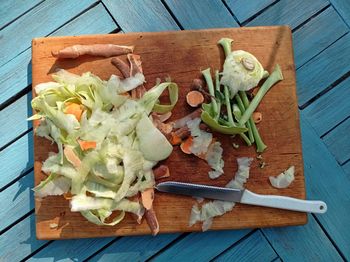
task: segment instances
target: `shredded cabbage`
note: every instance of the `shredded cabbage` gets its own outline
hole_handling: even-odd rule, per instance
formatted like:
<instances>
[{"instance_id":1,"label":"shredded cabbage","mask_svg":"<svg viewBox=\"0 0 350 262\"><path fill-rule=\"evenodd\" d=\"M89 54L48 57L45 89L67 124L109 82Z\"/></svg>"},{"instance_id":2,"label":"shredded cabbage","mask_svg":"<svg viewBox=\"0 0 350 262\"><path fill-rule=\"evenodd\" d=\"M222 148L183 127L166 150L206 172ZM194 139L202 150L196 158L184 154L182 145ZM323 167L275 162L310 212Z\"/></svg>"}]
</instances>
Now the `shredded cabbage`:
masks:
<instances>
[{"instance_id":1,"label":"shredded cabbage","mask_svg":"<svg viewBox=\"0 0 350 262\"><path fill-rule=\"evenodd\" d=\"M213 200L215 201L210 201L201 206L200 211L196 203L192 208L189 223L191 227L192 225L199 221L203 221L202 227L202 231L206 231L211 227L214 217L222 215L232 210L236 203L233 202L217 200ZM246 182L249 177L250 166L254 158L241 157L243 158L237 158L238 168L233 179L225 186L229 188L243 189Z\"/></svg>"},{"instance_id":2,"label":"shredded cabbage","mask_svg":"<svg viewBox=\"0 0 350 262\"><path fill-rule=\"evenodd\" d=\"M43 198L44 197L51 195L61 195L68 192L70 188L71 184L70 180L66 177L60 176L52 172L49 176L33 189L35 193L35 196Z\"/></svg>"},{"instance_id":3,"label":"shredded cabbage","mask_svg":"<svg viewBox=\"0 0 350 262\"><path fill-rule=\"evenodd\" d=\"M270 176L269 178L270 182L273 187L281 189L282 188L286 188L294 181L295 177L294 176L295 168L293 165L286 170L280 174L276 177Z\"/></svg>"},{"instance_id":4,"label":"shredded cabbage","mask_svg":"<svg viewBox=\"0 0 350 262\"><path fill-rule=\"evenodd\" d=\"M35 87L37 96L32 100L32 107L37 112L30 120L41 120L35 131L36 135L48 139L58 145L58 153L51 153L42 166L42 171L50 176L34 188L36 197L45 197L49 195L60 195L69 192L73 195L70 204L72 212L79 212L89 221L98 225L116 225L124 218L125 212L134 213L140 220L145 212L141 203L137 201L130 201L128 198L154 186L154 177L152 169L158 161L167 158L171 153L173 148L164 136L153 124L148 115L154 110L161 111L169 111L174 107L177 100L178 90L176 84L168 82L157 85L145 93L143 97L138 100L133 100L125 93L144 83L144 74L138 73L129 78L121 79L113 74L108 81L103 80L89 72L79 75L73 74L64 70L59 70L53 76L54 82L42 83ZM167 87L171 96L170 105L160 105L157 100ZM120 212L115 218L111 220L113 212ZM82 147L81 141L89 144L89 147Z\"/></svg>"},{"instance_id":5,"label":"shredded cabbage","mask_svg":"<svg viewBox=\"0 0 350 262\"><path fill-rule=\"evenodd\" d=\"M199 126L202 118L197 118L187 121L187 126L189 129L193 138L192 144L190 148L190 152L200 157L204 158L213 170L208 173L209 177L212 179L216 179L224 173L223 169L224 165L224 162L222 158L223 150L221 146L221 143L217 141L213 143L213 138L212 134L201 130Z\"/></svg>"}]
</instances>

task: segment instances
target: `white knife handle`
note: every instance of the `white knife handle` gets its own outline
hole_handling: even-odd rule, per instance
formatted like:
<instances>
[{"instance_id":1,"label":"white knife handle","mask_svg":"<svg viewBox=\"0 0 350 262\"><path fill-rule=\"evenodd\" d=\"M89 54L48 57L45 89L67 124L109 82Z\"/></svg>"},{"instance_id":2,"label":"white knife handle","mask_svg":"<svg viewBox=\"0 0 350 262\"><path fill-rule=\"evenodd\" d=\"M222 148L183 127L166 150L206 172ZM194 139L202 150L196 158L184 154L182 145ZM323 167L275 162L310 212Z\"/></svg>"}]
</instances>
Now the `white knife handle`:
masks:
<instances>
[{"instance_id":1,"label":"white knife handle","mask_svg":"<svg viewBox=\"0 0 350 262\"><path fill-rule=\"evenodd\" d=\"M245 189L240 202L246 204L276 208L296 211L314 213L325 213L327 210L327 206L325 202L321 201L316 201L304 200L288 197L283 196L267 195L262 195L254 193Z\"/></svg>"}]
</instances>

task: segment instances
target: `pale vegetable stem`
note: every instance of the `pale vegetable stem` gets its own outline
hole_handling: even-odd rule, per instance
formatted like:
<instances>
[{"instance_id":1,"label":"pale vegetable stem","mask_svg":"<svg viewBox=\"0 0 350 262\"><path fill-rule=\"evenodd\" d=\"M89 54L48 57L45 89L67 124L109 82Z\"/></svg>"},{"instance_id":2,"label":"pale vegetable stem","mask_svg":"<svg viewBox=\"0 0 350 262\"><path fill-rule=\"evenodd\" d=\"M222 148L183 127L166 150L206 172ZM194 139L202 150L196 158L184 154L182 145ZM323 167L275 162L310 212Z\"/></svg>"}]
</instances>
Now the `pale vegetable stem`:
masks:
<instances>
[{"instance_id":1,"label":"pale vegetable stem","mask_svg":"<svg viewBox=\"0 0 350 262\"><path fill-rule=\"evenodd\" d=\"M215 117L218 113L218 106L215 98L215 94L213 82L211 75L210 68L208 68L204 70L203 69L202 73L206 81L210 95L212 96L211 99L211 103L214 114Z\"/></svg>"},{"instance_id":2,"label":"pale vegetable stem","mask_svg":"<svg viewBox=\"0 0 350 262\"><path fill-rule=\"evenodd\" d=\"M253 125L255 125L254 121L253 121L252 117L250 117L247 123L248 133L249 138L252 143L254 143L254 138L252 130ZM249 104L249 101L246 92L242 91L239 92L241 98L243 102L244 107L245 109L248 108Z\"/></svg>"},{"instance_id":3,"label":"pale vegetable stem","mask_svg":"<svg viewBox=\"0 0 350 262\"><path fill-rule=\"evenodd\" d=\"M220 87L219 76L219 72L217 69L215 72L215 86L216 90L220 92ZM217 101L217 114L215 118L215 120L218 120L220 116L221 108L221 101Z\"/></svg>"},{"instance_id":4,"label":"pale vegetable stem","mask_svg":"<svg viewBox=\"0 0 350 262\"><path fill-rule=\"evenodd\" d=\"M249 119L257 107L264 96L273 85L279 81L283 79L283 76L280 68L278 64L277 64L273 72L272 73L266 80L263 84L261 88L260 88L250 104L242 116L241 120L239 121L239 125L241 126L245 124Z\"/></svg>"},{"instance_id":5,"label":"pale vegetable stem","mask_svg":"<svg viewBox=\"0 0 350 262\"><path fill-rule=\"evenodd\" d=\"M231 44L233 41L232 39L226 38L222 38L218 41L218 45L219 43L223 48L225 55L226 58L232 51L231 50Z\"/></svg>"},{"instance_id":6,"label":"pale vegetable stem","mask_svg":"<svg viewBox=\"0 0 350 262\"><path fill-rule=\"evenodd\" d=\"M238 107L243 115L243 112L244 114L245 108L243 102L240 96L238 95L240 94L236 94L235 97ZM252 144L251 140L243 133L240 134L240 135L242 139L246 142L248 146L251 146Z\"/></svg>"},{"instance_id":7,"label":"pale vegetable stem","mask_svg":"<svg viewBox=\"0 0 350 262\"><path fill-rule=\"evenodd\" d=\"M235 124L233 118L231 106L230 101L228 87L226 86L224 86L224 93L226 108L227 110L228 120L231 126L234 126Z\"/></svg>"},{"instance_id":8,"label":"pale vegetable stem","mask_svg":"<svg viewBox=\"0 0 350 262\"><path fill-rule=\"evenodd\" d=\"M255 139L256 146L257 148L257 152L262 153L267 147L262 140L262 139L256 126L254 121L253 120L251 116L249 120L247 123L251 123L251 130ZM241 92L240 94L241 94L244 106L247 108L249 107L249 101L245 92Z\"/></svg>"}]
</instances>

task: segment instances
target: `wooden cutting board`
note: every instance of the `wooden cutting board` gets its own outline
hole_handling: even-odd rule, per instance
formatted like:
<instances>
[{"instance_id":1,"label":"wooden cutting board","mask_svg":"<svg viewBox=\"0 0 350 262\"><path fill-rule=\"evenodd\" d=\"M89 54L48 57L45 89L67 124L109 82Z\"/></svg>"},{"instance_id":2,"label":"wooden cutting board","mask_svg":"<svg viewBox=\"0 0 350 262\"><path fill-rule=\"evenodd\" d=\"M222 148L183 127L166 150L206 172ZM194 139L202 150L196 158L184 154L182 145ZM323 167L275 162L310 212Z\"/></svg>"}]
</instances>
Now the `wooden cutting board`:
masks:
<instances>
[{"instance_id":1,"label":"wooden cutting board","mask_svg":"<svg viewBox=\"0 0 350 262\"><path fill-rule=\"evenodd\" d=\"M199 183L220 186L224 186L234 175L237 168L236 157L250 156L255 158L247 185L248 189L256 193L282 195L305 199L305 191L299 121L296 92L295 69L293 56L291 28L284 26L277 27L266 27L147 33L119 34L40 38L34 39L32 43L32 64L33 86L51 80L51 75L58 67L80 74L88 70L106 80L112 74L119 74L115 67L110 64L110 58L101 58L84 56L78 59L57 60L51 56L51 51L77 44L111 43L122 45L135 45L135 53L142 56L144 73L147 81L146 88L151 88L159 77L164 80L168 76L180 86L179 102L176 106L172 119L176 119L185 115L193 110L185 102L185 95L190 89L192 80L200 76L200 70L208 67L221 70L224 59L223 51L217 45L217 41L224 36L234 39L233 50L245 50L255 55L270 73L276 63L280 64L285 79L273 87L264 98L258 109L263 115L263 121L258 125L262 138L269 148L262 154L266 164L265 168L260 169L254 146L250 147L245 146L240 139L214 133L224 147L225 174L216 180L210 180L207 173L210 169L205 162L193 156L183 154L177 146L166 162L170 169L171 177L167 180ZM145 221L140 225L128 214L121 224L112 227L97 226L89 222L78 213L70 212L68 200L58 196L35 200L36 228L37 239L57 239L151 234ZM299 225L307 223L307 215L303 213L237 204L233 211L215 219L211 229L215 230ZM156 193L154 205L160 223L160 233L201 231L200 223L190 228L188 224L191 207L196 202L193 198L160 193ZM41 171L42 162L47 158L50 151L56 151L49 141L34 136L35 160L35 185L46 177ZM267 177L277 175L291 165L296 167L296 179L289 188L279 190L272 187ZM58 228L50 229L50 223L58 223ZM233 149L232 142L240 144L239 149Z\"/></svg>"}]
</instances>

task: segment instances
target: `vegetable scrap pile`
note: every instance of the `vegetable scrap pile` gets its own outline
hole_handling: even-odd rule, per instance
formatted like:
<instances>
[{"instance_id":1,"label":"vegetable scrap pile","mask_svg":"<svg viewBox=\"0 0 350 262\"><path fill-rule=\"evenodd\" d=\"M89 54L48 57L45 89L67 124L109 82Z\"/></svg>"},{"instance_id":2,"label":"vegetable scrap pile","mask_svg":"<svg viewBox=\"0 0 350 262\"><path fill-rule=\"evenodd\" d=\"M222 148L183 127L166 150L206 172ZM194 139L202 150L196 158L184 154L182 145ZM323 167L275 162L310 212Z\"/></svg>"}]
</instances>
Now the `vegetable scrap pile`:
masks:
<instances>
[{"instance_id":1,"label":"vegetable scrap pile","mask_svg":"<svg viewBox=\"0 0 350 262\"><path fill-rule=\"evenodd\" d=\"M145 80L142 70L140 56L132 54L133 47L110 45L101 45L83 46L79 45L66 48L52 54L59 58L75 58L81 55L113 56L127 54L129 65L119 58L114 57L111 62L120 70L124 78L112 75L107 82L88 72L80 76L61 69L52 75L54 82L42 83L35 87L36 96L32 101L32 107L37 113L29 119L41 121L35 131L36 135L48 139L57 144L58 153L51 153L43 163L41 170L49 176L34 188L35 195L41 198L51 195L62 195L69 200L72 212L79 212L89 221L95 224L113 226L123 220L126 211L132 213L140 224L144 214L153 234L157 234L159 226L153 207L155 176L159 178L169 176L169 169L165 166L156 167L158 161L165 159L171 154L173 147L154 124L154 117L160 125L169 115L177 100L178 88L176 84L171 82L159 83L147 92L143 85ZM166 88L171 94L171 104L159 104L158 99ZM157 151L152 147L157 144ZM153 112L160 112L164 114L157 114Z\"/></svg>"},{"instance_id":2,"label":"vegetable scrap pile","mask_svg":"<svg viewBox=\"0 0 350 262\"><path fill-rule=\"evenodd\" d=\"M38 136L46 138L57 144L58 153L51 153L42 166L42 171L49 176L34 188L35 195L41 198L51 195L62 195L70 202L71 212L79 212L89 221L95 224L112 226L122 222L126 212L132 213L139 224L144 216L154 236L160 229L153 207L155 180L171 176L168 167L164 165L157 166L158 162L167 158L171 153L174 146L179 146L183 153L192 154L206 161L212 169L208 174L211 179L216 179L224 173L223 147L210 131L214 131L232 136L240 136L248 146L255 144L257 153L261 153L267 148L260 135L257 126L263 119L262 113L256 110L263 97L274 84L283 79L282 73L278 64L270 75L252 54L241 50L231 51L232 39L224 38L217 43L223 48L226 57L222 72L215 70L213 79L210 68L201 71L205 81L198 79L193 80L193 89L186 96L186 100L190 107L196 108L192 113L180 119L166 122L171 116L171 112L178 100L178 86L170 81L162 83L158 82L153 88L147 91L144 86L145 79L142 69L140 56L133 53L134 47L105 44L71 46L51 53L58 59L74 59L82 55L111 57L111 63L121 72L123 79L113 74L107 82L88 72L81 75L76 75L61 69L52 76L54 81L37 85L35 89L37 95L32 101L32 107L37 113L29 119L41 121L35 131ZM191 212L190 227L197 222L203 222L202 229L208 231L214 218L232 210L235 203L215 200L205 203L200 207L194 205ZM226 186L232 188L243 189L248 178L252 158L237 158L238 169L234 177ZM277 177L270 177L271 185L280 188L287 187L294 179L294 166ZM167 88L169 95L169 104L160 104L158 99ZM251 92L262 80L266 79L253 97ZM126 55L128 64L117 56Z\"/></svg>"}]
</instances>

